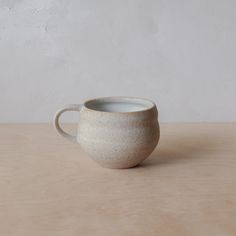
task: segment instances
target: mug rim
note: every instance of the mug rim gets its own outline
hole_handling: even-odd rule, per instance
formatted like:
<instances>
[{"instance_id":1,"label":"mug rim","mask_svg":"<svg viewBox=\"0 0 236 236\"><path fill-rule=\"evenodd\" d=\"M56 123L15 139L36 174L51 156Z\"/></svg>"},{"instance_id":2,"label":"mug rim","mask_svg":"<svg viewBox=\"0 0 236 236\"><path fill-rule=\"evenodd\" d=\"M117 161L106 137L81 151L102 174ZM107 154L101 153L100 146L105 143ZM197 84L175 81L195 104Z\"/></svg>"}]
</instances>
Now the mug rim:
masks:
<instances>
[{"instance_id":1,"label":"mug rim","mask_svg":"<svg viewBox=\"0 0 236 236\"><path fill-rule=\"evenodd\" d=\"M151 100L144 98L139 97L121 96L109 96L105 97L98 97L91 99L85 101L83 105L85 109L94 112L98 112L110 114L131 114L140 113L151 110L156 107L156 104ZM93 109L90 107L88 107L88 104L99 100L106 101L114 101L114 102L119 100L120 101L135 101L139 104L143 104L145 103L149 105L145 108L140 110L134 111L123 111L125 112L117 111L106 111Z\"/></svg>"}]
</instances>

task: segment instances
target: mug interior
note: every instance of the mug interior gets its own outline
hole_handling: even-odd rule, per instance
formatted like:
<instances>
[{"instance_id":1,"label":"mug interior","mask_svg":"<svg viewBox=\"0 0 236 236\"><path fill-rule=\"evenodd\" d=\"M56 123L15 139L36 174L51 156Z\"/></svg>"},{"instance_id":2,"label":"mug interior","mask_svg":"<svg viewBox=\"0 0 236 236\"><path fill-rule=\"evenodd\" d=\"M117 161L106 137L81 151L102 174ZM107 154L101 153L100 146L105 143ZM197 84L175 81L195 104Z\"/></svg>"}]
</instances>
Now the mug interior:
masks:
<instances>
[{"instance_id":1,"label":"mug interior","mask_svg":"<svg viewBox=\"0 0 236 236\"><path fill-rule=\"evenodd\" d=\"M95 99L85 102L85 107L92 110L104 112L113 112L120 113L135 112L147 110L152 108L156 105L154 103L148 100L140 98L117 97L108 97L106 98L101 98Z\"/></svg>"}]
</instances>

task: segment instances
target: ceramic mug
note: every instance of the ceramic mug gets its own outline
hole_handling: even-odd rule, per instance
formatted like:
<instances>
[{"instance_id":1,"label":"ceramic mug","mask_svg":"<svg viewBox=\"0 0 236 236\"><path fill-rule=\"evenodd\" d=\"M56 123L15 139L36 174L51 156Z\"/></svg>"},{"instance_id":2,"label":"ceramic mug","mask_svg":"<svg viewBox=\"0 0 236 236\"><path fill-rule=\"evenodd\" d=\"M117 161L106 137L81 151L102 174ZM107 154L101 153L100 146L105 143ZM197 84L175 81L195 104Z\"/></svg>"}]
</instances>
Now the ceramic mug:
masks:
<instances>
[{"instance_id":1,"label":"ceramic mug","mask_svg":"<svg viewBox=\"0 0 236 236\"><path fill-rule=\"evenodd\" d=\"M82 105L67 105L55 114L54 123L56 130L64 137L74 142L79 143L84 150L89 156L103 167L112 168L129 168L137 165L149 156L155 148L158 143L160 134L158 119L158 112L155 103L146 99L141 98L119 97L106 97L104 98L98 98L87 101ZM67 111L77 111L80 113L80 117L78 127L78 134L73 136L65 132L60 126L59 121L60 115Z\"/></svg>"}]
</instances>

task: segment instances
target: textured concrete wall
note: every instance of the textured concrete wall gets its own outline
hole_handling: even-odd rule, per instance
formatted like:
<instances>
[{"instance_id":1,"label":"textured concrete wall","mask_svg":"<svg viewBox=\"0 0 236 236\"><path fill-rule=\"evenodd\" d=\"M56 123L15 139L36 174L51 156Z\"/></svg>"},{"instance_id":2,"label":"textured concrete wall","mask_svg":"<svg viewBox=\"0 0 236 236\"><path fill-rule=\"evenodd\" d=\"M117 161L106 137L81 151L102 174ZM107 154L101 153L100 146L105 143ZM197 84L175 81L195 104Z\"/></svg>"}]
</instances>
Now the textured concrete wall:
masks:
<instances>
[{"instance_id":1,"label":"textured concrete wall","mask_svg":"<svg viewBox=\"0 0 236 236\"><path fill-rule=\"evenodd\" d=\"M236 121L236 13L236 1L232 0L166 0L115 0L99 1L83 0L0 0L0 122L46 122L51 121L54 111L64 104L69 103L79 103L86 99L99 96L122 95L147 97L157 102L161 121Z\"/></svg>"}]
</instances>

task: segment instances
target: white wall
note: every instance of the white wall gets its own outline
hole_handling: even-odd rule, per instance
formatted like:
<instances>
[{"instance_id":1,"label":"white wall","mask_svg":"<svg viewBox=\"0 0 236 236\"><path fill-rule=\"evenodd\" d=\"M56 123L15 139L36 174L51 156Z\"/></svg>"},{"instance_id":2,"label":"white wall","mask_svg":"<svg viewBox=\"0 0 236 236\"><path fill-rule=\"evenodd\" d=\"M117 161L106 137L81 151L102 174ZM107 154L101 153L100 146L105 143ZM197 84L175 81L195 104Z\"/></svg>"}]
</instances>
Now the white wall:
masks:
<instances>
[{"instance_id":1,"label":"white wall","mask_svg":"<svg viewBox=\"0 0 236 236\"><path fill-rule=\"evenodd\" d=\"M155 101L158 105L161 121L236 121L236 0L134 0L93 0L0 0L0 122L48 122L52 120L53 113L62 105L68 103L79 103L86 99L99 96L122 95L147 97Z\"/></svg>"}]
</instances>

